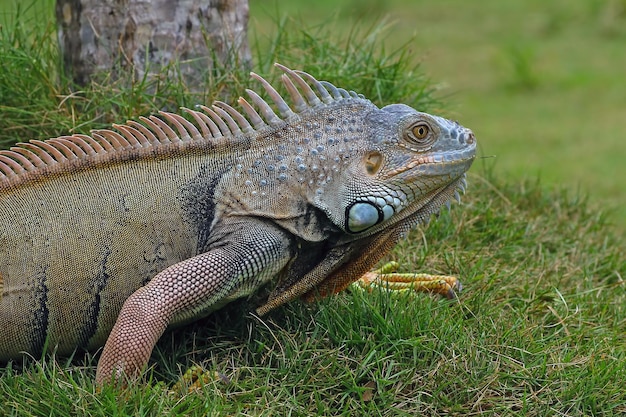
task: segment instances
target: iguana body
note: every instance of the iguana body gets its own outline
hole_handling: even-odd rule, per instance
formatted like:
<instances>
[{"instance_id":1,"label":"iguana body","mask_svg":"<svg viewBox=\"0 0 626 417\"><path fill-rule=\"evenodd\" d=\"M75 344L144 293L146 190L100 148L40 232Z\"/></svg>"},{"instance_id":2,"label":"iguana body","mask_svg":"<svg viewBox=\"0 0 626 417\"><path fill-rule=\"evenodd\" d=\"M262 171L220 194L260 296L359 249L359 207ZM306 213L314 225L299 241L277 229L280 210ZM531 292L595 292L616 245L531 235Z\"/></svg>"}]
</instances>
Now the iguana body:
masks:
<instances>
[{"instance_id":1,"label":"iguana body","mask_svg":"<svg viewBox=\"0 0 626 417\"><path fill-rule=\"evenodd\" d=\"M428 219L464 185L464 175L476 154L473 132L445 119L421 113L401 104L380 109L361 96L280 66L293 111L266 81L255 75L276 105L278 116L255 92L247 91L258 112L244 99L238 100L248 119L223 102L201 111L186 110L187 119L168 113L113 127L119 131L94 131L92 136L77 135L26 144L0 152L0 321L0 361L18 357L23 352L38 354L46 347L63 355L78 347L93 349L106 344L98 366L97 381L135 375L147 362L153 346L167 327L198 319L237 297L247 296L272 279L275 287L266 304L258 310L260 314L298 297L310 298L339 291L370 269L412 226Z\"/></svg>"}]
</instances>

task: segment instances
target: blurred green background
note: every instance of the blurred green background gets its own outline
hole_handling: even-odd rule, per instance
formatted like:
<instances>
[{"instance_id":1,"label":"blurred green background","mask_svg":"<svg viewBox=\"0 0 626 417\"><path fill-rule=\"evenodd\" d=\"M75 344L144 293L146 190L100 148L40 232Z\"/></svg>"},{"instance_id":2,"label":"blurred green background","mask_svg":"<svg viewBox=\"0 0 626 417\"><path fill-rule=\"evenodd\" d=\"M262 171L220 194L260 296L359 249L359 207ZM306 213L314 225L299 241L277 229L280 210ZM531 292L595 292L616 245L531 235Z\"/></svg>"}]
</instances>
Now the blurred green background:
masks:
<instances>
[{"instance_id":1,"label":"blurred green background","mask_svg":"<svg viewBox=\"0 0 626 417\"><path fill-rule=\"evenodd\" d=\"M367 28L383 22L387 29L380 44L392 50L406 44L412 56L438 88L438 95L445 103L444 114L473 129L479 140L482 158L477 161L474 172L482 165L511 180L522 178L538 178L545 187L563 187L589 195L593 206L614 210L613 218L619 228L626 229L626 0L588 0L575 2L570 0L484 0L479 3L460 0L318 0L314 2L301 0L250 0L251 41L263 43L282 18L294 23L294 27L323 25L325 31L342 36L357 27ZM15 12L15 0L0 0L0 23L9 21ZM51 16L54 1L42 0L24 12ZM46 18L36 20L46 24Z\"/></svg>"}]
</instances>

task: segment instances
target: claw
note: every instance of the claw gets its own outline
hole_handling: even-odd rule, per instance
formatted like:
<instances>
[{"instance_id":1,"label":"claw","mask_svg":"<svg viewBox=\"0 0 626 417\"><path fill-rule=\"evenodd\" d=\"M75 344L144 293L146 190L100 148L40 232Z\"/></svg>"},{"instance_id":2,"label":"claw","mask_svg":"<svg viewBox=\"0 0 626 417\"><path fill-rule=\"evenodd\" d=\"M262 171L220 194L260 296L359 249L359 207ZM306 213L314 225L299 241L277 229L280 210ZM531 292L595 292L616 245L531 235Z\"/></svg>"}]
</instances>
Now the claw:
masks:
<instances>
[{"instance_id":1,"label":"claw","mask_svg":"<svg viewBox=\"0 0 626 417\"><path fill-rule=\"evenodd\" d=\"M437 293L449 299L454 299L462 289L462 285L456 277L440 275L405 273L395 273L398 268L398 263L392 262L385 265L380 269L366 273L363 277L356 281L355 285L368 291L372 291L375 288L383 288L390 291L399 292L404 292L408 291Z\"/></svg>"},{"instance_id":2,"label":"claw","mask_svg":"<svg viewBox=\"0 0 626 417\"><path fill-rule=\"evenodd\" d=\"M461 189L463 193L465 193L467 186L467 182L466 178L462 178L459 184L459 188Z\"/></svg>"}]
</instances>

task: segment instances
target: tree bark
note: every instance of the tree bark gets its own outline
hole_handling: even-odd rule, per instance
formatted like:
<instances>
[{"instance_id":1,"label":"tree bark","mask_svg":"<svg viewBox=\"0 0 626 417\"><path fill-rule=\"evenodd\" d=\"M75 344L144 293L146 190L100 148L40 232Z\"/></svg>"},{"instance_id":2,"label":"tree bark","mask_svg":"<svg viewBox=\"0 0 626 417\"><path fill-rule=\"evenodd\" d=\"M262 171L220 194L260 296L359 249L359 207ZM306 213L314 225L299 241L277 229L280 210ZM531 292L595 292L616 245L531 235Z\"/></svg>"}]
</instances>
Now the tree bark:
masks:
<instances>
[{"instance_id":1,"label":"tree bark","mask_svg":"<svg viewBox=\"0 0 626 417\"><path fill-rule=\"evenodd\" d=\"M77 84L84 85L98 74L110 74L116 79L122 71L133 70L136 77L159 73L165 68L175 63L189 85L202 87L203 74L215 65L224 65L234 67L250 65L251 57L247 38L248 0L57 0L56 7L59 40L66 69Z\"/></svg>"}]
</instances>

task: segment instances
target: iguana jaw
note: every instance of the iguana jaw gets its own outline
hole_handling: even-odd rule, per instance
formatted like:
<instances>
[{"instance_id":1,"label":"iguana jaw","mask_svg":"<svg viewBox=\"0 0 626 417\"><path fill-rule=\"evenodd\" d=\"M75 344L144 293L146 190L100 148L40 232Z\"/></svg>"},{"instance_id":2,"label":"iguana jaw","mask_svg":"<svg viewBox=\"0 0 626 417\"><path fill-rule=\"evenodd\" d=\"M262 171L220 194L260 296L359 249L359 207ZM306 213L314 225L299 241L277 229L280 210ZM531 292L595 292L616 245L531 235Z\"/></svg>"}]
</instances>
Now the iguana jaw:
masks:
<instances>
[{"instance_id":1,"label":"iguana jaw","mask_svg":"<svg viewBox=\"0 0 626 417\"><path fill-rule=\"evenodd\" d=\"M466 183L466 173L475 159L474 148L466 149L461 155L455 154L453 160L444 162L440 161L423 163L412 169L396 173L402 177L400 184L415 184L411 187L399 187L407 196L407 204L395 213L389 220L373 227L371 231L375 233L379 230L390 226L390 223L399 223L409 221L411 227L421 224L428 224L432 215L438 213L443 205L450 207L450 202L453 198L460 203L460 192L465 193ZM429 184L441 182L440 186L424 194L419 194L420 184ZM448 175L443 175L444 171Z\"/></svg>"},{"instance_id":2,"label":"iguana jaw","mask_svg":"<svg viewBox=\"0 0 626 417\"><path fill-rule=\"evenodd\" d=\"M438 214L443 206L450 207L450 202L454 197L459 204L460 202L460 197L459 190L463 193L465 192L466 180L466 174L464 173L459 178L441 189L434 192L431 198L425 198L421 201L426 201L419 209L415 211L413 216L409 215L408 217L415 219L415 222L411 223L411 227L420 223L427 224L433 214ZM410 207L407 211L411 212Z\"/></svg>"},{"instance_id":3,"label":"iguana jaw","mask_svg":"<svg viewBox=\"0 0 626 417\"><path fill-rule=\"evenodd\" d=\"M434 190L427 194L421 196L399 212L394 215L390 222L384 222L359 235L359 237L374 234L385 228L392 227L390 223L396 224L406 231L420 224L428 224L432 215L437 215L443 206L450 208L451 200L454 199L460 204L460 192L465 193L466 183L466 173L463 173L456 179L444 186ZM469 161L470 165L473 157Z\"/></svg>"}]
</instances>

